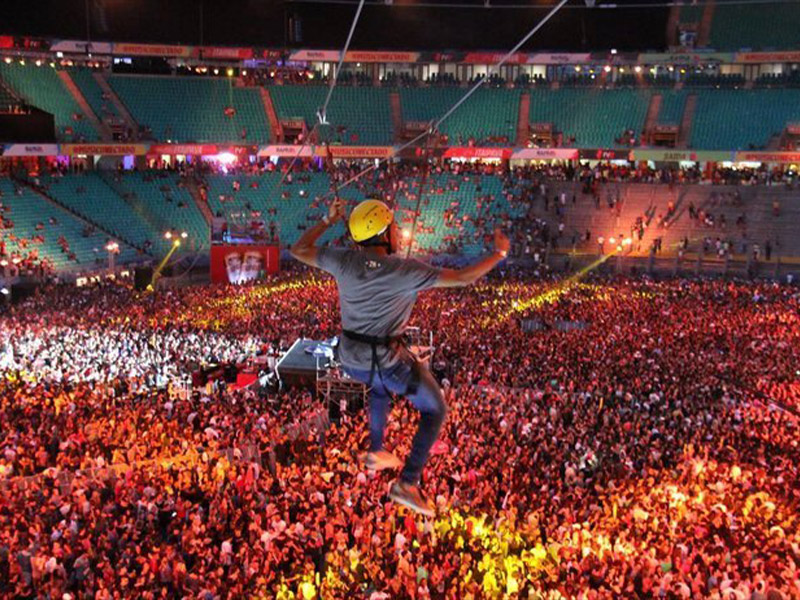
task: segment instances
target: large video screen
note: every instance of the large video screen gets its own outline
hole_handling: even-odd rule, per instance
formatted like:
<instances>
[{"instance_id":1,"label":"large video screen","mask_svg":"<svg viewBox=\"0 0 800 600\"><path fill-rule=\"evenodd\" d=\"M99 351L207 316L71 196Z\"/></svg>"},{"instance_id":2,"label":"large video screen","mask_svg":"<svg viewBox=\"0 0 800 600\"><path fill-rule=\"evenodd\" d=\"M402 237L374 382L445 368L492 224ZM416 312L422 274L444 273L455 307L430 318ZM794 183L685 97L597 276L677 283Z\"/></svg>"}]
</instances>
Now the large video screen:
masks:
<instances>
[{"instance_id":1,"label":"large video screen","mask_svg":"<svg viewBox=\"0 0 800 600\"><path fill-rule=\"evenodd\" d=\"M277 273L279 269L279 247L275 245L228 245L220 244L211 246L211 279L213 283L225 283L240 284L263 278L267 275Z\"/></svg>"}]
</instances>

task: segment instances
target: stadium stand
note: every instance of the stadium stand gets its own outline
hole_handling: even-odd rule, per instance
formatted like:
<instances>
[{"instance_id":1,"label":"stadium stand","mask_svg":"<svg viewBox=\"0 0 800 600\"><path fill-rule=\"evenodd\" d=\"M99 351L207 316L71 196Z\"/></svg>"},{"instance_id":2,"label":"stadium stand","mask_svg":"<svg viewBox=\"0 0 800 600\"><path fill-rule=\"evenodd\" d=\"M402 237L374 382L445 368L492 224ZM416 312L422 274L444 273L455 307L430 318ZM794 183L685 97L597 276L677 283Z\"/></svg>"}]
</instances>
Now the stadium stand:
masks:
<instances>
[{"instance_id":1,"label":"stadium stand","mask_svg":"<svg viewBox=\"0 0 800 600\"><path fill-rule=\"evenodd\" d=\"M573 135L577 145L592 147L613 147L617 145L616 140L627 130L632 130L638 136L644 125L651 93L643 90L617 89L610 90L565 88L557 90L531 90L530 117L531 122L552 122L555 129L563 132L566 146L566 140Z\"/></svg>"},{"instance_id":2,"label":"stadium stand","mask_svg":"<svg viewBox=\"0 0 800 600\"><path fill-rule=\"evenodd\" d=\"M447 135L451 145L466 145L471 140L482 145L496 145L507 144L515 139L517 124L517 116L521 92L517 89L480 89L440 126L441 132ZM442 115L463 96L464 91L457 88L425 88L423 89L401 89L400 94L404 121L429 121Z\"/></svg>"},{"instance_id":3,"label":"stadium stand","mask_svg":"<svg viewBox=\"0 0 800 600\"><path fill-rule=\"evenodd\" d=\"M167 231L188 232L190 243L194 242L194 248L206 248L209 243L209 228L178 174L154 171L117 174L106 176L106 181L152 227L153 231L151 235L158 240L157 250L163 251L167 245L162 236Z\"/></svg>"},{"instance_id":4,"label":"stadium stand","mask_svg":"<svg viewBox=\"0 0 800 600\"><path fill-rule=\"evenodd\" d=\"M269 125L256 88L235 88L232 79L208 78L111 75L108 80L114 92L118 95L139 125L150 128L154 139L175 142L238 142L265 143L269 141Z\"/></svg>"},{"instance_id":5,"label":"stadium stand","mask_svg":"<svg viewBox=\"0 0 800 600\"><path fill-rule=\"evenodd\" d=\"M327 119L330 125L319 127L320 140L347 145L387 145L392 143L391 116L388 89L359 87L337 87L328 109ZM328 88L319 86L283 86L277 85L269 88L279 119L303 118L309 130L317 123L317 111L324 103Z\"/></svg>"},{"instance_id":6,"label":"stadium stand","mask_svg":"<svg viewBox=\"0 0 800 600\"><path fill-rule=\"evenodd\" d=\"M778 135L782 132L788 123L800 120L800 90L792 89L777 90L705 90L698 94L698 102L692 129L691 147L699 149L750 149L750 147L765 147L771 136Z\"/></svg>"},{"instance_id":7,"label":"stadium stand","mask_svg":"<svg viewBox=\"0 0 800 600\"><path fill-rule=\"evenodd\" d=\"M800 28L800 11L795 3L744 4L728 5L716 3L710 34L710 46L716 49L733 50L748 48L753 50L792 49L797 47Z\"/></svg>"},{"instance_id":8,"label":"stadium stand","mask_svg":"<svg viewBox=\"0 0 800 600\"><path fill-rule=\"evenodd\" d=\"M50 195L79 214L96 223L115 236L140 248L145 248L154 242L154 232L152 226L145 221L142 216L116 194L98 175L90 173L83 175L69 175L57 177L40 177L41 184Z\"/></svg>"},{"instance_id":9,"label":"stadium stand","mask_svg":"<svg viewBox=\"0 0 800 600\"><path fill-rule=\"evenodd\" d=\"M64 209L52 204L35 192L27 188L19 186L9 179L0 177L0 202L9 210L2 215L13 223L13 227L2 231L7 252L12 255L15 251L25 254L37 249L40 259L48 259L56 269L63 270L74 268L90 268L104 264L107 256L104 248L108 240L104 233L96 231ZM139 255L136 250L120 242L119 262L130 262L136 260ZM32 241L37 236L41 236L44 240L39 243ZM65 243L58 242L62 236ZM74 259L70 259L70 254L74 254Z\"/></svg>"},{"instance_id":10,"label":"stadium stand","mask_svg":"<svg viewBox=\"0 0 800 600\"><path fill-rule=\"evenodd\" d=\"M54 115L57 137L63 141L97 141L100 136L83 114L75 101L60 79L56 69L47 66L21 65L15 62L10 63L0 62L0 77L17 92L16 93L30 104Z\"/></svg>"},{"instance_id":11,"label":"stadium stand","mask_svg":"<svg viewBox=\"0 0 800 600\"><path fill-rule=\"evenodd\" d=\"M87 68L74 68L69 71L72 78L91 107L97 117L102 121L107 118L119 116L112 102L104 98L102 90L94 78L92 70Z\"/></svg>"},{"instance_id":12,"label":"stadium stand","mask_svg":"<svg viewBox=\"0 0 800 600\"><path fill-rule=\"evenodd\" d=\"M662 101L657 119L657 123L661 125L675 125L680 124L685 106L686 102L686 93L681 91L669 90L664 90L660 92L662 96Z\"/></svg>"}]
</instances>

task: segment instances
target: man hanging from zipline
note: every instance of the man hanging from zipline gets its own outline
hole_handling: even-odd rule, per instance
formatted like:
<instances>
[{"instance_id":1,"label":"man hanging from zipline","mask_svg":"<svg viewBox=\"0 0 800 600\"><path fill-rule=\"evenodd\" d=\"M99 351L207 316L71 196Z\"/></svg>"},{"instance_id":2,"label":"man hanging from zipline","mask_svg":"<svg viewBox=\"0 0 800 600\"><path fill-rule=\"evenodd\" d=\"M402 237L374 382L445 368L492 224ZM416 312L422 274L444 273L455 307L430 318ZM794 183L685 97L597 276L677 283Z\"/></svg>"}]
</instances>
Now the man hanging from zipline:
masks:
<instances>
[{"instance_id":1,"label":"man hanging from zipline","mask_svg":"<svg viewBox=\"0 0 800 600\"><path fill-rule=\"evenodd\" d=\"M395 501L427 516L434 515L434 506L419 487L420 476L445 419L446 407L441 389L428 368L404 346L402 337L419 291L437 287L459 287L473 284L506 257L509 249L509 240L499 229L494 232L494 252L470 266L460 269L438 269L414 259L404 259L397 255L399 236L393 213L386 204L378 200L366 200L354 207L349 219L349 232L358 249L316 247L316 243L326 230L344 217L345 203L337 197L321 222L307 230L291 248L292 255L301 262L325 270L335 277L339 291L343 332L340 348L340 360L348 375L370 387L370 448L366 458L366 467L373 470L396 469L402 465L398 458L383 447L384 434L390 403L390 393L405 395L420 414L420 422L409 454L398 480L392 484L389 495Z\"/></svg>"}]
</instances>

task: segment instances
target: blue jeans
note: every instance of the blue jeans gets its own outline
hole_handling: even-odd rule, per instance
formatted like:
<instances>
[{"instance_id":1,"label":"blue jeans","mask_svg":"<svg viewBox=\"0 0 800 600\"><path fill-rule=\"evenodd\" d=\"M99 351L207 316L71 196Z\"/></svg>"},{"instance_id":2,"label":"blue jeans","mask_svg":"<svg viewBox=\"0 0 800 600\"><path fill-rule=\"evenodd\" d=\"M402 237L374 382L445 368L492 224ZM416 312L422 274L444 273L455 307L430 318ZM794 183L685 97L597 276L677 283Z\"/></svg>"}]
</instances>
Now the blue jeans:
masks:
<instances>
[{"instance_id":1,"label":"blue jeans","mask_svg":"<svg viewBox=\"0 0 800 600\"><path fill-rule=\"evenodd\" d=\"M418 365L419 375L419 383L416 391L406 397L420 413L419 427L412 442L412 446L399 480L417 486L431 449L438 436L445 418L447 410L441 389L428 369L422 365ZM391 367L380 371L376 367L370 383L370 371L345 367L345 371L354 379L371 386L369 394L370 404L370 453L382 450L385 429L390 403L389 393L405 395L413 375L411 363L401 361Z\"/></svg>"}]
</instances>

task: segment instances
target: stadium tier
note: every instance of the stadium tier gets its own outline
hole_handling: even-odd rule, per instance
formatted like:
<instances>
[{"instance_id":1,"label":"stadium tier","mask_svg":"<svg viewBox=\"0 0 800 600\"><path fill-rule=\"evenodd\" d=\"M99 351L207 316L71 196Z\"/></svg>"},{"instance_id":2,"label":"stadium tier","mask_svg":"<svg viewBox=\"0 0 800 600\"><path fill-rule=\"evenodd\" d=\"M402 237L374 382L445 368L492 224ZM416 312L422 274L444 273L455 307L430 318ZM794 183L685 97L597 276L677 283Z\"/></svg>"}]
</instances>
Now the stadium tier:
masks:
<instances>
[{"instance_id":1,"label":"stadium tier","mask_svg":"<svg viewBox=\"0 0 800 600\"><path fill-rule=\"evenodd\" d=\"M154 242L154 228L126 202L119 197L96 172L83 175L70 175L55 177L40 177L41 184L51 196L85 218L94 222L111 234L140 248L144 248Z\"/></svg>"},{"instance_id":2,"label":"stadium tier","mask_svg":"<svg viewBox=\"0 0 800 600\"><path fill-rule=\"evenodd\" d=\"M620 145L616 141L628 130L632 130L637 137L643 129L651 96L651 91L624 89L614 89L610 90L565 88L557 90L530 90L530 122L535 123L552 123L555 130L564 132L564 145L608 148ZM573 143L566 143L571 136L575 138Z\"/></svg>"},{"instance_id":3,"label":"stadium tier","mask_svg":"<svg viewBox=\"0 0 800 600\"><path fill-rule=\"evenodd\" d=\"M755 50L769 50L796 49L798 45L800 26L800 9L796 2L746 4L717 2L714 9L710 35L709 46L716 49L733 50L745 48Z\"/></svg>"},{"instance_id":4,"label":"stadium tier","mask_svg":"<svg viewBox=\"0 0 800 600\"><path fill-rule=\"evenodd\" d=\"M657 118L657 123L661 125L679 125L681 122L686 102L687 95L684 91L664 90L658 90L662 97L660 108Z\"/></svg>"},{"instance_id":5,"label":"stadium tier","mask_svg":"<svg viewBox=\"0 0 800 600\"><path fill-rule=\"evenodd\" d=\"M41 260L46 260L59 270L75 268L90 269L105 264L107 257L105 246L110 236L95 229L66 210L51 203L40 195L25 187L20 187L7 178L0 178L0 203L9 209L1 214L13 226L2 229L2 239L8 255L20 254L26 256L35 250ZM136 250L120 242L120 262L135 261L139 256Z\"/></svg>"},{"instance_id":6,"label":"stadium tier","mask_svg":"<svg viewBox=\"0 0 800 600\"><path fill-rule=\"evenodd\" d=\"M139 125L150 129L155 140L177 142L212 142L267 143L269 139L269 124L257 89L235 87L232 78L210 78L141 76L113 75L108 78L110 85Z\"/></svg>"},{"instance_id":7,"label":"stadium tier","mask_svg":"<svg viewBox=\"0 0 800 600\"><path fill-rule=\"evenodd\" d=\"M389 94L388 90L380 88L358 87L340 87L335 90L333 98L327 110L327 120L329 124L319 127L319 140L346 145L389 145L393 141ZM318 120L317 111L323 106L328 89L326 86L271 86L270 93L279 119L303 119L308 129L312 129Z\"/></svg>"},{"instance_id":8,"label":"stadium tier","mask_svg":"<svg viewBox=\"0 0 800 600\"><path fill-rule=\"evenodd\" d=\"M506 145L513 144L516 135L519 104L521 92L519 89L479 89L450 117L440 126L440 131L448 136L450 145L467 145L471 140L476 145ZM403 120L407 122L428 122L440 117L464 95L464 90L457 88L402 88L400 92Z\"/></svg>"},{"instance_id":9,"label":"stadium tier","mask_svg":"<svg viewBox=\"0 0 800 600\"><path fill-rule=\"evenodd\" d=\"M800 89L776 89L760 90L704 90L699 94L691 134L691 147L698 149L737 149L766 148L772 137L781 134L790 123L800 121Z\"/></svg>"},{"instance_id":10,"label":"stadium tier","mask_svg":"<svg viewBox=\"0 0 800 600\"><path fill-rule=\"evenodd\" d=\"M36 66L32 64L21 65L16 62L6 63L0 61L0 76L19 96L30 104L54 115L57 136L60 141L96 141L100 138L99 133L87 119L60 78L57 70L48 66Z\"/></svg>"},{"instance_id":11,"label":"stadium tier","mask_svg":"<svg viewBox=\"0 0 800 600\"><path fill-rule=\"evenodd\" d=\"M97 117L102 121L108 118L120 117L114 105L109 99L104 97L104 93L100 86L95 79L95 72L87 68L75 68L68 71L73 80L87 101Z\"/></svg>"}]
</instances>

